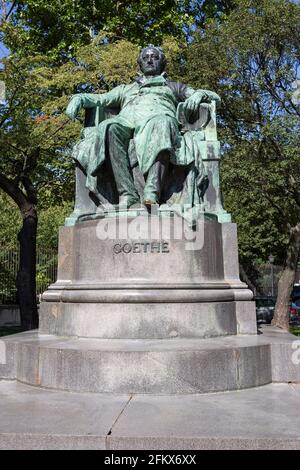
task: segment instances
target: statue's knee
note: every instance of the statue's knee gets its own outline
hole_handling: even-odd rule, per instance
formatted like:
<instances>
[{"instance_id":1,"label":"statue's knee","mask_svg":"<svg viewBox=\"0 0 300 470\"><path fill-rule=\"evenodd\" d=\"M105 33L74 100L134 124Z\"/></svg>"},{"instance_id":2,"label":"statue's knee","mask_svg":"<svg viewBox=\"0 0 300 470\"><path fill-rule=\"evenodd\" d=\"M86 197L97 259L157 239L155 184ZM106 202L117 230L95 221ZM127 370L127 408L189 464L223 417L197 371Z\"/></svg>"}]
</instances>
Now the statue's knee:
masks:
<instances>
[{"instance_id":1,"label":"statue's knee","mask_svg":"<svg viewBox=\"0 0 300 470\"><path fill-rule=\"evenodd\" d=\"M174 123L174 119L167 115L163 115L165 116L159 116L159 118L157 120L160 126L172 126Z\"/></svg>"}]
</instances>

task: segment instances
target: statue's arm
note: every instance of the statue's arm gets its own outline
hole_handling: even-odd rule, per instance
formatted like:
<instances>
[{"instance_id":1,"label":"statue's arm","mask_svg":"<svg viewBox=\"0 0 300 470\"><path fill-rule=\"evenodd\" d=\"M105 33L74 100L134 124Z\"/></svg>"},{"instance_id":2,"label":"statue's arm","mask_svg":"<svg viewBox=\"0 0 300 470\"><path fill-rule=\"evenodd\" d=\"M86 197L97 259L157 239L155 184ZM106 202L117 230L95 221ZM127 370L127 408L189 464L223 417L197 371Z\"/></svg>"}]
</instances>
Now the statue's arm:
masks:
<instances>
[{"instance_id":1,"label":"statue's arm","mask_svg":"<svg viewBox=\"0 0 300 470\"><path fill-rule=\"evenodd\" d=\"M93 94L82 93L80 94L73 95L67 107L66 112L67 116L71 119L74 120L76 117L81 108L91 108L99 106L101 103L101 95Z\"/></svg>"},{"instance_id":2,"label":"statue's arm","mask_svg":"<svg viewBox=\"0 0 300 470\"><path fill-rule=\"evenodd\" d=\"M216 101L218 105L221 101L221 100L220 96L216 93L212 91L204 89L200 89L196 90L191 87L187 86L184 91L185 93L185 100L186 100L193 97L195 99L201 100L201 102L207 102Z\"/></svg>"},{"instance_id":3,"label":"statue's arm","mask_svg":"<svg viewBox=\"0 0 300 470\"><path fill-rule=\"evenodd\" d=\"M84 93L73 95L67 107L66 112L67 116L71 119L74 120L81 108L93 108L99 106L105 107L112 106L120 106L122 98L123 87L120 86L115 88L109 92L102 94L96 94Z\"/></svg>"},{"instance_id":4,"label":"statue's arm","mask_svg":"<svg viewBox=\"0 0 300 470\"><path fill-rule=\"evenodd\" d=\"M221 100L220 96L216 93L212 91L203 89L194 90L193 88L187 86L184 91L185 94L185 98L183 106L183 111L187 119L191 120L197 116L199 109L200 103L209 103L215 101L218 106L220 104Z\"/></svg>"}]
</instances>

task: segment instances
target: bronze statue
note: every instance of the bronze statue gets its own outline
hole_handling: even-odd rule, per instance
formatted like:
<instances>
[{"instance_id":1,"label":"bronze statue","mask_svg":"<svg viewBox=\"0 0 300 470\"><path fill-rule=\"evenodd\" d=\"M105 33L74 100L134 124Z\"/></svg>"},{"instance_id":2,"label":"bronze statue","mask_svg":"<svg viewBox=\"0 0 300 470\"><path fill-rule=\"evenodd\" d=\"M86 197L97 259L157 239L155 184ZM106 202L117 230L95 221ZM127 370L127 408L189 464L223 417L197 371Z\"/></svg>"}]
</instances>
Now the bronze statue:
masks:
<instances>
[{"instance_id":1,"label":"bronze statue","mask_svg":"<svg viewBox=\"0 0 300 470\"><path fill-rule=\"evenodd\" d=\"M138 61L142 74L131 85L121 85L104 94L79 94L73 96L66 111L68 116L74 119L82 107L88 110L95 110L103 116L103 110L110 111L110 116L84 129L82 140L75 147L72 155L86 174L86 185L101 203L109 202L117 208L128 208L143 203L147 206L170 201L193 205L200 204L203 197L203 191L207 186L207 177L203 169L202 158L204 133L198 130L183 131L180 115L188 122L194 122L199 116L200 106L204 103L219 102L220 98L216 93L206 90L195 90L184 84L169 80L165 72L166 58L161 48L150 45L141 51ZM134 174L135 166L145 180L136 185ZM177 170L176 182L172 175Z\"/></svg>"}]
</instances>

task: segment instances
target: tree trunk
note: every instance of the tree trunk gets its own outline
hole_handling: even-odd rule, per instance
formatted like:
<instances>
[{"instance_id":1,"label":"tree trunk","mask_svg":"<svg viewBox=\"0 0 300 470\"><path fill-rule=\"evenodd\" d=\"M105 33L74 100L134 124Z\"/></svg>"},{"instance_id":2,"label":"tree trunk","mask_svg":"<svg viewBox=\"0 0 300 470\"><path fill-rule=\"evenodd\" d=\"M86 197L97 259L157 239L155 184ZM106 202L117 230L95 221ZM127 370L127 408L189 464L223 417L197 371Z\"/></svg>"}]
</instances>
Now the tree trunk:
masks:
<instances>
[{"instance_id":1,"label":"tree trunk","mask_svg":"<svg viewBox=\"0 0 300 470\"><path fill-rule=\"evenodd\" d=\"M22 227L18 235L18 239L20 244L20 259L19 268L16 281L18 301L20 309L21 325L23 330L30 330L38 327L38 316L36 292L36 245L37 223L37 218L36 213L29 216L24 217Z\"/></svg>"},{"instance_id":2,"label":"tree trunk","mask_svg":"<svg viewBox=\"0 0 300 470\"><path fill-rule=\"evenodd\" d=\"M274 317L271 324L285 330L289 330L289 315L290 299L292 291L299 257L300 237L300 224L298 224L291 229L284 269L280 277L278 285L278 294L275 309Z\"/></svg>"},{"instance_id":3,"label":"tree trunk","mask_svg":"<svg viewBox=\"0 0 300 470\"><path fill-rule=\"evenodd\" d=\"M14 201L20 209L23 220L23 225L18 235L18 239L20 244L20 262L16 282L18 301L20 309L21 325L23 330L28 330L38 328L38 317L36 291L36 246L37 224L37 216L36 205L37 201L36 192L28 177L22 176L22 182L26 193L19 186L19 181L10 179L0 172L0 188L4 190Z\"/></svg>"}]
</instances>

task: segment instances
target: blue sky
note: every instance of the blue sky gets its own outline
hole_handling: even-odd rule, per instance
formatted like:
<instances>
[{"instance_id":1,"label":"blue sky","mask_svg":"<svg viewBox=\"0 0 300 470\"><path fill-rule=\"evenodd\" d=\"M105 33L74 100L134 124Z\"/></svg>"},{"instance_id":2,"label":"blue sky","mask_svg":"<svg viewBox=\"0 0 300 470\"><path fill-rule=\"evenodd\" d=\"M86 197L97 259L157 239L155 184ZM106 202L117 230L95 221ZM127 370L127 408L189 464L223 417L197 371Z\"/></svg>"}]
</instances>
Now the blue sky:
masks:
<instances>
[{"instance_id":1,"label":"blue sky","mask_svg":"<svg viewBox=\"0 0 300 470\"><path fill-rule=\"evenodd\" d=\"M1 35L0 38L0 58L8 54L8 50L5 47L1 40ZM0 5L0 17L2 17L2 8Z\"/></svg>"},{"instance_id":2,"label":"blue sky","mask_svg":"<svg viewBox=\"0 0 300 470\"><path fill-rule=\"evenodd\" d=\"M1 41L0 44L0 58L4 57L8 55L9 51L4 45Z\"/></svg>"},{"instance_id":3,"label":"blue sky","mask_svg":"<svg viewBox=\"0 0 300 470\"><path fill-rule=\"evenodd\" d=\"M0 59L8 55L9 51L4 45L0 37ZM10 8L11 2L8 2L7 4L7 8ZM2 8L0 5L0 16L2 16Z\"/></svg>"}]
</instances>

